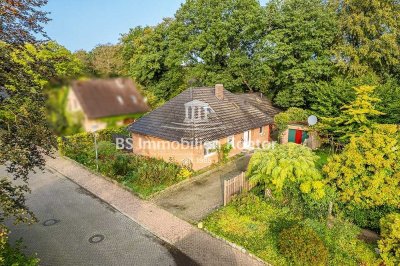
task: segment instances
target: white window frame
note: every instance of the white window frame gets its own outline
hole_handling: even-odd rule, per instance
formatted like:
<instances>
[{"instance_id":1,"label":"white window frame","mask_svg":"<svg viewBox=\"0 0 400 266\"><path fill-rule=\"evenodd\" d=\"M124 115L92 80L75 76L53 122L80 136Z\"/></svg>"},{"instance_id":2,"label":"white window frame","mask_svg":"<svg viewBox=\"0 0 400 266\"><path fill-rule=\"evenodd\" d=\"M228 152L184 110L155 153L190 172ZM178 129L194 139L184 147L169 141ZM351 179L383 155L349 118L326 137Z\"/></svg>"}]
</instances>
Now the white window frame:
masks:
<instances>
[{"instance_id":1,"label":"white window frame","mask_svg":"<svg viewBox=\"0 0 400 266\"><path fill-rule=\"evenodd\" d=\"M212 141L210 141L204 142L203 147L203 151L204 157L207 157L213 155L217 152L218 145L218 141L216 140Z\"/></svg>"},{"instance_id":2,"label":"white window frame","mask_svg":"<svg viewBox=\"0 0 400 266\"><path fill-rule=\"evenodd\" d=\"M259 128L259 131L260 135L264 135L264 127L263 126Z\"/></svg>"},{"instance_id":3,"label":"white window frame","mask_svg":"<svg viewBox=\"0 0 400 266\"><path fill-rule=\"evenodd\" d=\"M227 144L231 145L233 149L234 145L234 137L236 136L232 135L230 136L228 136L227 139Z\"/></svg>"},{"instance_id":4,"label":"white window frame","mask_svg":"<svg viewBox=\"0 0 400 266\"><path fill-rule=\"evenodd\" d=\"M251 130L246 130L248 131L244 131L243 134L243 148L246 149L251 147ZM245 136L247 132L248 136L248 139L247 142Z\"/></svg>"}]
</instances>

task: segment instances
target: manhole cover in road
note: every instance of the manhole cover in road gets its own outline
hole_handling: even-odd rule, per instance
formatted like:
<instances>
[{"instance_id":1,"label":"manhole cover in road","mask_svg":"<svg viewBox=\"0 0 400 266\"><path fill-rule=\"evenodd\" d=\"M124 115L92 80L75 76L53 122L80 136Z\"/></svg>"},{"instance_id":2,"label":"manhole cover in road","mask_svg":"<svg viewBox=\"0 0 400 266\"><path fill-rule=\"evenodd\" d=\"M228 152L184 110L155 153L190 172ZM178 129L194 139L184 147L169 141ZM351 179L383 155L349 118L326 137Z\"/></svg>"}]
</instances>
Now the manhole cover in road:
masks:
<instances>
[{"instance_id":1,"label":"manhole cover in road","mask_svg":"<svg viewBox=\"0 0 400 266\"><path fill-rule=\"evenodd\" d=\"M59 220L53 219L49 219L45 221L41 224L44 226L51 226L56 224L60 222Z\"/></svg>"},{"instance_id":2,"label":"manhole cover in road","mask_svg":"<svg viewBox=\"0 0 400 266\"><path fill-rule=\"evenodd\" d=\"M90 237L88 241L91 243L98 243L104 240L105 236L100 234L95 234L97 235L92 235L94 236Z\"/></svg>"}]
</instances>

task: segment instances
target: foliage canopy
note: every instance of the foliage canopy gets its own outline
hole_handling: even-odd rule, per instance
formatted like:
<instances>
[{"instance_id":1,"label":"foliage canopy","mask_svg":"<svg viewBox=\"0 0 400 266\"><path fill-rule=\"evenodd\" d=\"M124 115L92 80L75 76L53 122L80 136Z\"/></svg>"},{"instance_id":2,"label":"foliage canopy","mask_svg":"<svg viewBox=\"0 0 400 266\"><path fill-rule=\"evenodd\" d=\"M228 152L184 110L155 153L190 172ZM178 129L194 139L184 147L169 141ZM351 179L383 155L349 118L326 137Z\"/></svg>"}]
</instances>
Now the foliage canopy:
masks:
<instances>
[{"instance_id":1,"label":"foliage canopy","mask_svg":"<svg viewBox=\"0 0 400 266\"><path fill-rule=\"evenodd\" d=\"M400 202L400 195L398 192L400 188L400 135L396 125L378 125L367 129L362 135L352 137L349 144L346 146L341 154L334 155L328 162L323 169L329 181L338 191L340 201L354 207L369 208L383 205L398 207Z\"/></svg>"},{"instance_id":2,"label":"foliage canopy","mask_svg":"<svg viewBox=\"0 0 400 266\"><path fill-rule=\"evenodd\" d=\"M277 145L269 149L258 151L253 155L249 163L247 174L250 182L263 185L266 190L270 188L273 197L282 198L284 194L294 189L308 195L313 198L318 200L325 196L325 185L322 179L322 175L316 167L315 163L318 158L310 149L304 146L291 143L283 145Z\"/></svg>"}]
</instances>

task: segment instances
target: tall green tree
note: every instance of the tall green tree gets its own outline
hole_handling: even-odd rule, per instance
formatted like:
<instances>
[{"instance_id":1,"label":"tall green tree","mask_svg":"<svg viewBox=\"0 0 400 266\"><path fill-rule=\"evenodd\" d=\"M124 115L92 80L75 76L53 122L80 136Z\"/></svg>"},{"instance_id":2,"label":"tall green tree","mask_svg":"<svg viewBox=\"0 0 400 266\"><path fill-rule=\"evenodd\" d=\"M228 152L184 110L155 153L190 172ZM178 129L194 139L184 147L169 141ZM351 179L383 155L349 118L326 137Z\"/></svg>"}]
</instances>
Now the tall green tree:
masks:
<instances>
[{"instance_id":1,"label":"tall green tree","mask_svg":"<svg viewBox=\"0 0 400 266\"><path fill-rule=\"evenodd\" d=\"M168 54L171 48L169 38L171 24L173 23L173 19L164 19L163 22L154 27L138 27L131 30L128 34L123 36L122 40L123 46L123 56L128 63L129 73L138 83L160 99L168 99L185 89L184 83L185 75L185 70L181 65L181 61L167 60Z\"/></svg>"},{"instance_id":2,"label":"tall green tree","mask_svg":"<svg viewBox=\"0 0 400 266\"><path fill-rule=\"evenodd\" d=\"M257 0L229 0L225 1L209 0L187 0L175 14L175 21L171 24L170 35L171 49L166 61L181 65L187 72L187 79L196 85L204 85L211 86L217 83L222 83L228 88L234 91L257 91L268 84L271 72L266 64L257 56L257 51L260 47L260 42L265 32L264 25L265 17L264 12Z\"/></svg>"},{"instance_id":3,"label":"tall green tree","mask_svg":"<svg viewBox=\"0 0 400 266\"><path fill-rule=\"evenodd\" d=\"M287 0L283 1L272 1L268 3L266 9L267 21L266 28L267 32L263 39L262 60L268 63L273 72L273 81L268 87L274 97L275 103L282 107L308 107L310 98L310 93L315 90L318 83L323 82L329 82L331 78L335 73L332 60L332 55L330 49L335 42L338 32L338 27L334 10L324 1L315 0Z\"/></svg>"},{"instance_id":4,"label":"tall green tree","mask_svg":"<svg viewBox=\"0 0 400 266\"><path fill-rule=\"evenodd\" d=\"M336 117L323 118L322 122L319 126L322 131L329 135L333 135L333 138L342 143L347 143L352 136L359 135L369 129L375 122L376 117L385 114L375 109L376 103L379 103L381 100L373 95L375 88L374 86L361 86L353 88L357 97L351 102L342 107L340 115Z\"/></svg>"},{"instance_id":5,"label":"tall green tree","mask_svg":"<svg viewBox=\"0 0 400 266\"><path fill-rule=\"evenodd\" d=\"M11 53L11 58L23 68L26 72L30 74L36 83L43 88L48 98L46 102L46 112L50 125L54 132L59 133L65 131L68 127L67 119L64 113L65 109L66 95L67 90L60 88L71 80L79 78L83 73L84 66L79 59L67 49L53 41L48 41L37 44L25 43L23 49L14 49ZM54 97L61 98L55 101Z\"/></svg>"},{"instance_id":6,"label":"tall green tree","mask_svg":"<svg viewBox=\"0 0 400 266\"><path fill-rule=\"evenodd\" d=\"M50 154L53 141L52 135L48 128L44 114L45 98L42 90L43 86L38 82L39 78L38 73L44 73L41 62L35 59L22 63L16 55L28 52L25 43L35 43L38 36L45 36L43 25L48 21L47 13L40 10L48 1L42 0L31 1L25 0L19 1L0 1L0 17L1 21L0 28L0 165L5 165L8 172L17 182L13 182L9 177L0 177L0 263L12 264L37 265L37 259L26 258L19 250L12 249L7 242L7 231L3 224L5 217L13 217L18 221L33 221L34 217L25 204L25 194L30 191L27 182L29 173L37 167L42 169L45 163L44 154Z\"/></svg>"},{"instance_id":7,"label":"tall green tree","mask_svg":"<svg viewBox=\"0 0 400 266\"><path fill-rule=\"evenodd\" d=\"M93 69L92 72L97 76L106 78L124 75L123 68L123 62L120 50L121 50L121 46L118 44L115 45L111 44L102 44L97 46L89 52L89 59L90 65L86 67Z\"/></svg>"},{"instance_id":8,"label":"tall green tree","mask_svg":"<svg viewBox=\"0 0 400 266\"><path fill-rule=\"evenodd\" d=\"M49 21L48 13L40 9L47 4L47 0L20 0L18 1L4 0L0 2L0 17L1 15L0 40L3 42L21 45L27 42L32 43L36 42L37 36L43 36L47 38L43 25Z\"/></svg>"},{"instance_id":9,"label":"tall green tree","mask_svg":"<svg viewBox=\"0 0 400 266\"><path fill-rule=\"evenodd\" d=\"M131 60L135 60L134 57L137 56L140 49L143 49L144 37L152 32L153 27L148 26L144 27L139 26L130 29L128 33L122 35L120 42L122 46L120 51L123 59L124 67L125 71L129 72L131 68Z\"/></svg>"},{"instance_id":10,"label":"tall green tree","mask_svg":"<svg viewBox=\"0 0 400 266\"><path fill-rule=\"evenodd\" d=\"M43 92L44 81L49 73L54 73L54 66L48 66L37 53L26 57L31 52L28 43L37 47L36 37L44 35L43 24L48 21L45 12L39 10L48 2L39 0L33 1L23 0L19 1L0 1L1 24L0 37L0 165L5 165L10 177L0 177L0 257L7 256L6 258L0 258L0 262L4 261L8 264L20 263L26 265L37 265L37 259L23 259L23 254L15 254L15 250L9 248L8 244L3 245L7 239L7 231L4 227L3 222L6 217L14 217L17 222L31 222L35 220L33 214L25 204L25 196L30 190L28 186L28 174L36 169L43 169L45 162L45 154L49 155L55 142L46 122L45 111L45 96ZM18 180L13 183L12 179Z\"/></svg>"},{"instance_id":11,"label":"tall green tree","mask_svg":"<svg viewBox=\"0 0 400 266\"><path fill-rule=\"evenodd\" d=\"M383 81L374 73L370 73L360 77L353 78L342 75L337 75L328 82L319 82L313 91L310 92L310 109L314 111L317 116L324 117L338 117L342 112L341 108L346 105L355 100L356 96L354 88L362 84L369 86L377 86L377 89L381 87L380 83ZM377 98L384 99L379 97Z\"/></svg>"},{"instance_id":12,"label":"tall green tree","mask_svg":"<svg viewBox=\"0 0 400 266\"><path fill-rule=\"evenodd\" d=\"M30 73L34 77L36 82L44 87L52 86L69 83L68 82L81 76L83 72L83 65L78 58L63 46L54 41L46 41L38 44L26 43L24 45L24 49L19 49L13 50L11 54L14 61L24 67L26 71ZM36 64L31 64L32 62L36 62Z\"/></svg>"},{"instance_id":13,"label":"tall green tree","mask_svg":"<svg viewBox=\"0 0 400 266\"><path fill-rule=\"evenodd\" d=\"M86 51L82 49L81 49L79 50L78 50L73 53L75 57L79 60L83 67L82 72L83 75L89 77L93 77L95 76L95 72L91 64L91 62L89 52Z\"/></svg>"},{"instance_id":14,"label":"tall green tree","mask_svg":"<svg viewBox=\"0 0 400 266\"><path fill-rule=\"evenodd\" d=\"M76 51L73 55L80 63L83 67L82 72L85 76L92 77L107 78L120 76L124 76L128 73L125 70L124 65L125 65L122 53L122 46L119 44L100 44L88 52L84 50L80 50Z\"/></svg>"},{"instance_id":15,"label":"tall green tree","mask_svg":"<svg viewBox=\"0 0 400 266\"><path fill-rule=\"evenodd\" d=\"M216 83L223 83L228 88L234 91L257 91L267 87L271 74L268 67L258 55L259 44L264 32L263 28L264 12L257 0L233 0L223 1L189 0L184 3L176 13L174 19L166 19L155 27L136 28L122 38L123 48L125 61L129 60L129 67L130 75L146 88L152 91L160 98L168 99L190 86L212 86Z\"/></svg>"},{"instance_id":16,"label":"tall green tree","mask_svg":"<svg viewBox=\"0 0 400 266\"><path fill-rule=\"evenodd\" d=\"M400 58L400 15L400 4L398 0L338 0L337 3L338 20L342 37L334 48L336 63L346 74L353 76L361 76L372 70L382 76L398 74Z\"/></svg>"}]
</instances>

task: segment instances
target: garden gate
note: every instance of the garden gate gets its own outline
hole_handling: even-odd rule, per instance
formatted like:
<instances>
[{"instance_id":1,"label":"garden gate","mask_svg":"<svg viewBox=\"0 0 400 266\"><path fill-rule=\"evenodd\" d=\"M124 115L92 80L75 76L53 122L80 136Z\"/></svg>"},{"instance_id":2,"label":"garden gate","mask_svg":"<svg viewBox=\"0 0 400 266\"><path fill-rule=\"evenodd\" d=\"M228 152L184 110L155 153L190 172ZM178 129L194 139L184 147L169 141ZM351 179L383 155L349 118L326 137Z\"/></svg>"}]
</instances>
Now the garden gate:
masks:
<instances>
[{"instance_id":1,"label":"garden gate","mask_svg":"<svg viewBox=\"0 0 400 266\"><path fill-rule=\"evenodd\" d=\"M225 207L230 201L231 201L234 196L239 194L245 191L249 191L250 190L255 186L250 184L248 180L246 179L245 174L246 173L242 172L240 174L230 179L226 180L224 180L224 198L223 202Z\"/></svg>"}]
</instances>

